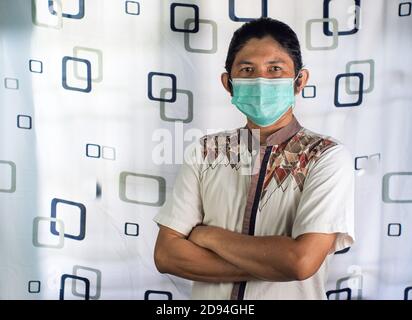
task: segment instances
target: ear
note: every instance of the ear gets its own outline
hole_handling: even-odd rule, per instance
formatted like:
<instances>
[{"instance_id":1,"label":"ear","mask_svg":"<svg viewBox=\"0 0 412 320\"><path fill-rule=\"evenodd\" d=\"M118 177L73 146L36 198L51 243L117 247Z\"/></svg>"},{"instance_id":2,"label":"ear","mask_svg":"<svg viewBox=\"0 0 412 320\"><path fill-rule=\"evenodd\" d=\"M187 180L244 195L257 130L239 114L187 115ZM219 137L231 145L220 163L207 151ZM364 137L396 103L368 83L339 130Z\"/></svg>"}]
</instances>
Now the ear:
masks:
<instances>
[{"instance_id":1,"label":"ear","mask_svg":"<svg viewBox=\"0 0 412 320\"><path fill-rule=\"evenodd\" d=\"M221 80L222 84L226 91L230 93L232 97L232 88L231 84L229 80L229 73L225 72L221 74Z\"/></svg>"},{"instance_id":2,"label":"ear","mask_svg":"<svg viewBox=\"0 0 412 320\"><path fill-rule=\"evenodd\" d=\"M295 90L295 95L300 94L300 93L306 85L308 81L309 77L309 70L307 69L302 69L299 73L299 75L296 81Z\"/></svg>"}]
</instances>

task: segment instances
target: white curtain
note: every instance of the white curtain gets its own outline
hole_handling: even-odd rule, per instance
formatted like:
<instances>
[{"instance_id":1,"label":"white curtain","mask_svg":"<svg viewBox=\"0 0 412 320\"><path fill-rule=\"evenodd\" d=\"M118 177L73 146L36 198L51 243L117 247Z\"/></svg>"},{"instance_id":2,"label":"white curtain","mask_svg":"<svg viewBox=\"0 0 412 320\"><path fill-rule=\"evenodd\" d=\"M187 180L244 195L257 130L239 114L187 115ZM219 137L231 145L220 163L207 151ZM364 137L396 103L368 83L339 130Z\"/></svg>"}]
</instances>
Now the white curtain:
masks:
<instances>
[{"instance_id":1,"label":"white curtain","mask_svg":"<svg viewBox=\"0 0 412 320\"><path fill-rule=\"evenodd\" d=\"M0 0L0 299L183 299L190 296L190 281L158 273L153 263L153 249L158 229L152 219L171 192L184 147L209 130L229 129L243 125L246 120L232 105L220 82L229 43L233 32L247 19L268 16L286 22L296 31L301 43L304 64L310 71L309 84L297 101L296 117L309 130L333 136L348 146L354 156L353 165L356 172L356 244L348 251L335 256L327 286L329 299L412 299L412 128L411 124L412 28L411 1L401 0L201 0L197 1L145 0ZM162 164L157 153L162 144L173 151L160 155L171 163Z\"/></svg>"}]
</instances>

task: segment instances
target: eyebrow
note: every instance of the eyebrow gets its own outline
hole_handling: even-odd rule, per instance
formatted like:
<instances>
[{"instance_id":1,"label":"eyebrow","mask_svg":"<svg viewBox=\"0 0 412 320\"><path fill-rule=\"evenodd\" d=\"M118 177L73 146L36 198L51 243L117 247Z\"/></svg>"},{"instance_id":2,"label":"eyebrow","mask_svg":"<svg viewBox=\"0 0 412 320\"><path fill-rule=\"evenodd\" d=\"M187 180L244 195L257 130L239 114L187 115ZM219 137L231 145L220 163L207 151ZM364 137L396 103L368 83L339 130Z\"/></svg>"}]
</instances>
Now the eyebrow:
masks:
<instances>
[{"instance_id":1,"label":"eyebrow","mask_svg":"<svg viewBox=\"0 0 412 320\"><path fill-rule=\"evenodd\" d=\"M268 61L264 64L269 64L284 63L282 64L287 63L284 60L278 59L279 60L274 60ZM249 65L253 65L254 63L250 61L244 60L237 62L237 65L242 65L244 64Z\"/></svg>"}]
</instances>

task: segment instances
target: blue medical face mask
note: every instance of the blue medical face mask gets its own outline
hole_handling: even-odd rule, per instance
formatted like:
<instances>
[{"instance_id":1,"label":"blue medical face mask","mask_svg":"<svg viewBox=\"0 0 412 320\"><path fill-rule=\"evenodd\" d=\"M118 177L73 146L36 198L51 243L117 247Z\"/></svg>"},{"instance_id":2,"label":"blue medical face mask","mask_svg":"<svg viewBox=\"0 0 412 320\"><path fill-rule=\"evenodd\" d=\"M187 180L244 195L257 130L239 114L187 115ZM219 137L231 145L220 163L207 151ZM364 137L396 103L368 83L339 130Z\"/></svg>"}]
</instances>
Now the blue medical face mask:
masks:
<instances>
[{"instance_id":1,"label":"blue medical face mask","mask_svg":"<svg viewBox=\"0 0 412 320\"><path fill-rule=\"evenodd\" d=\"M287 112L290 107L294 107L295 103L294 86L295 79L291 78L235 78L231 80L233 91L233 95L231 101L235 106L253 122L257 125L263 127L269 126L277 121Z\"/></svg>"}]
</instances>

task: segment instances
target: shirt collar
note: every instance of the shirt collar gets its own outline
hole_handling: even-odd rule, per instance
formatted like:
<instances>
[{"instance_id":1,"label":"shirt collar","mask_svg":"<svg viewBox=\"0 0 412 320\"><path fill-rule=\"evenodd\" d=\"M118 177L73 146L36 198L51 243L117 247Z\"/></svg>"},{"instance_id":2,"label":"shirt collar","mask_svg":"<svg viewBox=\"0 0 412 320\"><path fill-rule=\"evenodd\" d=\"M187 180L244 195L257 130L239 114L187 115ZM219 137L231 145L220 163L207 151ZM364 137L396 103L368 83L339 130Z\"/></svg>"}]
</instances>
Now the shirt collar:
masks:
<instances>
[{"instance_id":1,"label":"shirt collar","mask_svg":"<svg viewBox=\"0 0 412 320\"><path fill-rule=\"evenodd\" d=\"M286 141L295 135L302 127L294 115L291 121L285 126L281 128L267 137L266 142L261 145L262 146L267 146L278 145ZM252 133L253 137L258 139L259 141L260 137L256 135L253 131ZM248 128L246 124L245 128Z\"/></svg>"}]
</instances>

